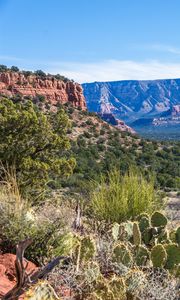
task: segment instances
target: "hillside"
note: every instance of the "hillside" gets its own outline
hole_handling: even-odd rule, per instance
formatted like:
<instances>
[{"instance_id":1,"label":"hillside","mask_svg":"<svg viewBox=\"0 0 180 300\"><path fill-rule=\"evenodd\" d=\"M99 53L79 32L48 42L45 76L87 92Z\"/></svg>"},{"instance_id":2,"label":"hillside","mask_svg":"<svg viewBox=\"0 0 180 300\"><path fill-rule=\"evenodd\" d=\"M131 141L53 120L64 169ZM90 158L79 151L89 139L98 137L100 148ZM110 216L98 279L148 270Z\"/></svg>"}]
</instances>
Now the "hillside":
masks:
<instances>
[{"instance_id":1,"label":"hillside","mask_svg":"<svg viewBox=\"0 0 180 300\"><path fill-rule=\"evenodd\" d=\"M161 131L164 132L164 125L168 125L168 127L173 127L173 125L177 126L177 123L180 124L180 117L179 113L180 101L180 79L175 79L171 80L138 81L133 81L101 82L87 83L83 84L84 93L89 111L92 111L100 113L110 113L114 114L116 118L122 119L139 132L142 127L148 123L146 119L152 120L148 124L151 128L151 131L156 129L157 125L161 125ZM162 120L161 119L163 113L174 111L175 113L170 115ZM135 121L141 119L140 123L134 123ZM134 126L138 124L140 126Z\"/></svg>"},{"instance_id":2,"label":"hillside","mask_svg":"<svg viewBox=\"0 0 180 300\"><path fill-rule=\"evenodd\" d=\"M72 147L69 154L74 155L77 161L74 173L64 185L72 188L73 186L81 190L85 189L84 184L93 179L99 180L100 174L102 173L106 174L112 167L116 167L122 171L122 173L126 172L130 166L138 167L147 177L147 174L154 174L156 179L156 185L163 188L167 187L175 189L180 187L179 185L180 169L180 152L179 142L157 142L140 138L139 136L130 132L125 132L119 131L119 129L103 121L100 117L95 114L65 105L65 109L72 123L72 127L68 132L71 142Z\"/></svg>"}]
</instances>

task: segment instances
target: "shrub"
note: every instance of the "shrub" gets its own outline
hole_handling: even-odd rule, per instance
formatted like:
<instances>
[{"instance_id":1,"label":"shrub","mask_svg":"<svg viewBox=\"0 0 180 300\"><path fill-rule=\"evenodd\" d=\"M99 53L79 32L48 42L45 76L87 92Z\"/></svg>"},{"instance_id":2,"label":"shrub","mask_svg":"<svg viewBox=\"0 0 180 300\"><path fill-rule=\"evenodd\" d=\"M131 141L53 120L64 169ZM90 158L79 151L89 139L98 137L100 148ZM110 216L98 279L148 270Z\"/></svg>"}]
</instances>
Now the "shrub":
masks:
<instances>
[{"instance_id":1,"label":"shrub","mask_svg":"<svg viewBox=\"0 0 180 300\"><path fill-rule=\"evenodd\" d=\"M154 181L151 179L148 181L144 179L140 173L134 171L130 171L123 176L116 169L108 173L108 179L102 176L99 185L93 186L93 190L91 194L91 198L92 212L95 217L100 220L104 220L108 222L121 222L130 218L134 218L140 214L144 212L151 213L158 203L155 194L154 185Z\"/></svg>"},{"instance_id":2,"label":"shrub","mask_svg":"<svg viewBox=\"0 0 180 300\"><path fill-rule=\"evenodd\" d=\"M22 195L32 200L36 200L42 198L49 182L58 177L61 178L66 175L70 175L75 164L74 159L67 159L63 151L70 148L70 144L67 135L67 130L69 126L68 118L64 111L60 110L56 113L46 115L36 109L30 101L26 103L13 103L11 100L2 98L0 104L0 125L1 129L0 136L0 159L4 165L8 165L10 168L15 167L17 171L17 179ZM1 172L1 176L3 176L3 172Z\"/></svg>"},{"instance_id":3,"label":"shrub","mask_svg":"<svg viewBox=\"0 0 180 300\"><path fill-rule=\"evenodd\" d=\"M0 72L4 72L8 70L7 66L5 65L0 65Z\"/></svg>"},{"instance_id":4,"label":"shrub","mask_svg":"<svg viewBox=\"0 0 180 300\"><path fill-rule=\"evenodd\" d=\"M93 123L91 119L88 119L86 122L87 125L93 125Z\"/></svg>"},{"instance_id":5,"label":"shrub","mask_svg":"<svg viewBox=\"0 0 180 300\"><path fill-rule=\"evenodd\" d=\"M19 68L15 66L12 66L11 69L11 71L15 72L19 72Z\"/></svg>"},{"instance_id":6,"label":"shrub","mask_svg":"<svg viewBox=\"0 0 180 300\"><path fill-rule=\"evenodd\" d=\"M35 75L39 77L44 78L46 77L46 73L41 70L38 70L34 72Z\"/></svg>"}]
</instances>

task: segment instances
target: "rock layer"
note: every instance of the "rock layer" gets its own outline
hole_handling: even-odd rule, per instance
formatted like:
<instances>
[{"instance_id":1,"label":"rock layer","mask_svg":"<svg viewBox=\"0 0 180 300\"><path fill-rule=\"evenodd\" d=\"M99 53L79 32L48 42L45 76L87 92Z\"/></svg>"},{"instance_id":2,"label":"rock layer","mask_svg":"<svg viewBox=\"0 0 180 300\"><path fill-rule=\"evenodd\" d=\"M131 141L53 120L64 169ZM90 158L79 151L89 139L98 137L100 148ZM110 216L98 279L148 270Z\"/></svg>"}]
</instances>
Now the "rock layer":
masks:
<instances>
[{"instance_id":1,"label":"rock layer","mask_svg":"<svg viewBox=\"0 0 180 300\"><path fill-rule=\"evenodd\" d=\"M46 76L45 78L41 78L37 76L33 75L26 76L20 72L14 72L10 71L8 72L4 72L0 73L0 94L2 94L11 97L17 95L35 97L38 95L42 95L53 105L59 103L63 104L69 102L75 107L81 107L82 111L86 109L86 104L82 88L80 84L69 81L65 82L60 80L58 80L51 76Z\"/></svg>"}]
</instances>

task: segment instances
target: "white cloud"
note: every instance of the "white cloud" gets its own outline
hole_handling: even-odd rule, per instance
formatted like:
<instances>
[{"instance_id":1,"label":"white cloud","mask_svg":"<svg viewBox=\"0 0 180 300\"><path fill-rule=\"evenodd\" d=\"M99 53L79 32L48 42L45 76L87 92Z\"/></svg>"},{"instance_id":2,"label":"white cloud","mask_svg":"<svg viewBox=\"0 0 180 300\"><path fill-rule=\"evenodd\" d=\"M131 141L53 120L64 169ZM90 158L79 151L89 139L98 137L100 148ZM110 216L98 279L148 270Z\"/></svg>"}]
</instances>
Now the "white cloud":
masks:
<instances>
[{"instance_id":1,"label":"white cloud","mask_svg":"<svg viewBox=\"0 0 180 300\"><path fill-rule=\"evenodd\" d=\"M90 63L61 63L59 62L51 64L47 67L46 71L52 73L59 73L63 75L73 79L78 82L82 83L84 82L105 81L128 80L132 79L137 80L165 79L172 78L180 78L180 63L165 63L157 61L147 61L141 62L126 60L128 61L114 60L106 60L106 61Z\"/></svg>"}]
</instances>

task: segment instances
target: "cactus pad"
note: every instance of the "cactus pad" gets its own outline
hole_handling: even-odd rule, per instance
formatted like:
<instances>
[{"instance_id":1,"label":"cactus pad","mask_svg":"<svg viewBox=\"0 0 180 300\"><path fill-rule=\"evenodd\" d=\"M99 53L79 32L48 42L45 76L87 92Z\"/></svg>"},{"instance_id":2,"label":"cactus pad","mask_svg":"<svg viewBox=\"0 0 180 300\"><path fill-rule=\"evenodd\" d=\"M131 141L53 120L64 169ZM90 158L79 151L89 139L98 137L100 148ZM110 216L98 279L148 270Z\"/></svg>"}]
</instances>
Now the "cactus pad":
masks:
<instances>
[{"instance_id":1,"label":"cactus pad","mask_svg":"<svg viewBox=\"0 0 180 300\"><path fill-rule=\"evenodd\" d=\"M139 246L141 243L141 234L138 223L136 222L134 222L133 227L133 241L134 245Z\"/></svg>"},{"instance_id":2,"label":"cactus pad","mask_svg":"<svg viewBox=\"0 0 180 300\"><path fill-rule=\"evenodd\" d=\"M129 250L125 244L121 243L117 245L116 245L113 250L113 262L120 263L121 263L126 266L130 266L132 263L132 256Z\"/></svg>"},{"instance_id":3,"label":"cactus pad","mask_svg":"<svg viewBox=\"0 0 180 300\"><path fill-rule=\"evenodd\" d=\"M54 290L48 283L44 281L45 282L40 282L38 283L31 289L26 293L24 300L58 300L58 299L60 300L56 294Z\"/></svg>"},{"instance_id":4,"label":"cactus pad","mask_svg":"<svg viewBox=\"0 0 180 300\"><path fill-rule=\"evenodd\" d=\"M165 249L163 245L159 244L157 245L156 245L152 248L151 253L151 258L153 265L153 267L164 267L165 264L167 259L167 254Z\"/></svg>"},{"instance_id":5,"label":"cactus pad","mask_svg":"<svg viewBox=\"0 0 180 300\"><path fill-rule=\"evenodd\" d=\"M166 226L168 221L166 217L160 212L156 211L156 213L155 211L151 217L151 223L153 227Z\"/></svg>"}]
</instances>

